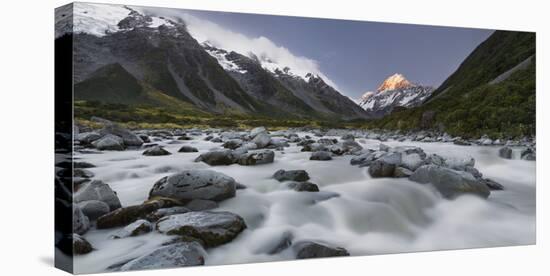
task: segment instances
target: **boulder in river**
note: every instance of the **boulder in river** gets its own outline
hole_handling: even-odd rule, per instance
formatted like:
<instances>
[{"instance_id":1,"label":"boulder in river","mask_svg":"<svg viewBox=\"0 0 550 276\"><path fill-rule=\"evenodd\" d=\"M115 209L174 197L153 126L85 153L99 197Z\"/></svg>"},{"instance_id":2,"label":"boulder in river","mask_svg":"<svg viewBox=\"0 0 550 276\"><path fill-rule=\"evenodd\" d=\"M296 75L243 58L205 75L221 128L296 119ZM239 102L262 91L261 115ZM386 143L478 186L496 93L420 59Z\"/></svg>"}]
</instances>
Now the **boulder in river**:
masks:
<instances>
[{"instance_id":1,"label":"boulder in river","mask_svg":"<svg viewBox=\"0 0 550 276\"><path fill-rule=\"evenodd\" d=\"M271 138L267 133L263 132L255 136L252 140L252 142L256 144L258 148L263 148L269 145L271 141Z\"/></svg>"},{"instance_id":2,"label":"boulder in river","mask_svg":"<svg viewBox=\"0 0 550 276\"><path fill-rule=\"evenodd\" d=\"M257 165L264 164L273 163L275 154L274 151L270 150L260 150L262 151L257 151L246 153L240 155L237 162L241 165Z\"/></svg>"},{"instance_id":3,"label":"boulder in river","mask_svg":"<svg viewBox=\"0 0 550 276\"><path fill-rule=\"evenodd\" d=\"M102 216L98 218L96 224L98 229L102 229L126 226L127 225L139 219L146 219L151 214L157 210L163 208L173 207L175 202L165 199L154 199L156 200L151 200L139 205L128 206L120 208Z\"/></svg>"},{"instance_id":4,"label":"boulder in river","mask_svg":"<svg viewBox=\"0 0 550 276\"><path fill-rule=\"evenodd\" d=\"M233 213L227 212L220 212L203 211L199 212L190 212L177 215L173 215L160 219L157 223L157 231L170 235L176 235L192 237L203 241L206 246L213 247L227 243L234 239L237 235L245 229L246 225L243 219L239 216Z\"/></svg>"},{"instance_id":5,"label":"boulder in river","mask_svg":"<svg viewBox=\"0 0 550 276\"><path fill-rule=\"evenodd\" d=\"M98 139L91 143L94 147L100 150L106 150L121 151L125 149L122 138L119 137L114 135L109 134L104 136L99 139Z\"/></svg>"},{"instance_id":6,"label":"boulder in river","mask_svg":"<svg viewBox=\"0 0 550 276\"><path fill-rule=\"evenodd\" d=\"M91 220L94 221L101 216L106 214L110 212L110 208L108 204L102 201L96 200L86 200L88 201L83 201L76 204L81 208L81 209L84 214Z\"/></svg>"},{"instance_id":7,"label":"boulder in river","mask_svg":"<svg viewBox=\"0 0 550 276\"><path fill-rule=\"evenodd\" d=\"M416 182L424 184L431 183L445 198L453 198L463 194L474 194L486 198L490 195L490 191L487 185L482 181L473 177L470 173L462 171L458 171L447 168L434 165L424 165L417 169L409 179Z\"/></svg>"},{"instance_id":8,"label":"boulder in river","mask_svg":"<svg viewBox=\"0 0 550 276\"><path fill-rule=\"evenodd\" d=\"M389 153L372 162L369 167L368 171L371 177L375 178L386 177L393 177L395 169L401 164L401 156L402 154L398 152Z\"/></svg>"},{"instance_id":9,"label":"boulder in river","mask_svg":"<svg viewBox=\"0 0 550 276\"><path fill-rule=\"evenodd\" d=\"M316 242L308 241L300 241L295 243L292 247L296 255L296 259L318 258L331 257L344 256L348 256L350 255L346 249L339 247L334 247L320 243Z\"/></svg>"},{"instance_id":10,"label":"boulder in river","mask_svg":"<svg viewBox=\"0 0 550 276\"><path fill-rule=\"evenodd\" d=\"M206 253L202 247L198 242L182 242L168 245L156 249L147 254L130 261L122 266L119 270L123 271L140 270L151 269L156 269L173 267L194 266L203 265L204 263Z\"/></svg>"},{"instance_id":11,"label":"boulder in river","mask_svg":"<svg viewBox=\"0 0 550 276\"><path fill-rule=\"evenodd\" d=\"M185 202L195 199L200 199L217 201L221 201L235 196L236 188L236 183L234 179L222 173L210 170L184 170L184 171L164 177L157 181L153 186L149 194L149 198L162 197L174 199L178 201Z\"/></svg>"},{"instance_id":12,"label":"boulder in river","mask_svg":"<svg viewBox=\"0 0 550 276\"><path fill-rule=\"evenodd\" d=\"M115 210L121 207L121 204L119 199L115 192L111 189L109 185L99 180L94 180L88 183L87 183L74 194L74 202L77 203L85 201L94 200L102 201L108 205L110 209L110 211Z\"/></svg>"},{"instance_id":13,"label":"boulder in river","mask_svg":"<svg viewBox=\"0 0 550 276\"><path fill-rule=\"evenodd\" d=\"M236 162L236 157L231 150L224 150L222 151L212 151L203 153L198 157L195 160L195 162L203 162L212 166L223 165L230 165Z\"/></svg>"},{"instance_id":14,"label":"boulder in river","mask_svg":"<svg viewBox=\"0 0 550 276\"><path fill-rule=\"evenodd\" d=\"M396 168L396 164L388 163L380 159L373 161L370 165L368 169L368 171L371 177L375 178L386 177L392 177L394 176L394 172Z\"/></svg>"},{"instance_id":15,"label":"boulder in river","mask_svg":"<svg viewBox=\"0 0 550 276\"><path fill-rule=\"evenodd\" d=\"M177 151L180 152L187 153L198 152L198 149L194 147L188 146L183 146Z\"/></svg>"},{"instance_id":16,"label":"boulder in river","mask_svg":"<svg viewBox=\"0 0 550 276\"><path fill-rule=\"evenodd\" d=\"M309 174L304 170L285 170L281 169L281 170L276 171L273 176L276 180L281 181L306 181L310 179Z\"/></svg>"},{"instance_id":17,"label":"boulder in river","mask_svg":"<svg viewBox=\"0 0 550 276\"><path fill-rule=\"evenodd\" d=\"M77 234L72 234L72 243L73 253L76 255L81 255L85 254L90 253L93 249L92 245L84 238L81 236Z\"/></svg>"},{"instance_id":18,"label":"boulder in river","mask_svg":"<svg viewBox=\"0 0 550 276\"><path fill-rule=\"evenodd\" d=\"M160 156L171 155L171 153L166 150L161 146L157 146L159 145L146 149L142 154L146 156Z\"/></svg>"},{"instance_id":19,"label":"boulder in river","mask_svg":"<svg viewBox=\"0 0 550 276\"><path fill-rule=\"evenodd\" d=\"M332 160L332 157L330 152L322 151L316 151L311 154L310 160L325 161Z\"/></svg>"},{"instance_id":20,"label":"boulder in river","mask_svg":"<svg viewBox=\"0 0 550 276\"><path fill-rule=\"evenodd\" d=\"M102 135L96 132L87 132L83 133L79 133L78 136L77 134L75 140L79 141L80 143L85 145L90 144L95 141L101 138L102 136Z\"/></svg>"},{"instance_id":21,"label":"boulder in river","mask_svg":"<svg viewBox=\"0 0 550 276\"><path fill-rule=\"evenodd\" d=\"M118 231L112 236L114 239L118 239L123 238L136 236L144 234L151 232L153 228L152 224L148 221L143 219L140 219L128 225L122 229Z\"/></svg>"},{"instance_id":22,"label":"boulder in river","mask_svg":"<svg viewBox=\"0 0 550 276\"><path fill-rule=\"evenodd\" d=\"M292 189L299 192L305 191L306 192L319 192L319 189L317 185L313 183L309 182L299 182L293 181L289 183L288 182L287 186Z\"/></svg>"},{"instance_id":23,"label":"boulder in river","mask_svg":"<svg viewBox=\"0 0 550 276\"><path fill-rule=\"evenodd\" d=\"M112 123L110 124L106 124L103 129L99 130L100 134L105 135L114 135L119 137L122 138L123 144L127 146L140 146L143 144L143 140L137 135L127 129L124 128L119 125Z\"/></svg>"},{"instance_id":24,"label":"boulder in river","mask_svg":"<svg viewBox=\"0 0 550 276\"><path fill-rule=\"evenodd\" d=\"M521 151L521 159L529 161L535 161L536 159L536 151L529 147Z\"/></svg>"}]
</instances>

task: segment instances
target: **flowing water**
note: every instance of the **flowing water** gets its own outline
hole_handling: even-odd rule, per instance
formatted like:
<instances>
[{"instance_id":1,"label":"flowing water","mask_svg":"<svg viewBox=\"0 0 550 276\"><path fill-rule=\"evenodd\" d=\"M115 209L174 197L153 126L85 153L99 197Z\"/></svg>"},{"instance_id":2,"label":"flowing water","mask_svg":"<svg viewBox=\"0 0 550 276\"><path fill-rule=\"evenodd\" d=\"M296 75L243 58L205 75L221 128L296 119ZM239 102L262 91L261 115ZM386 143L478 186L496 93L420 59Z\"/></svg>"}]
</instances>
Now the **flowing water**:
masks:
<instances>
[{"instance_id":1,"label":"flowing water","mask_svg":"<svg viewBox=\"0 0 550 276\"><path fill-rule=\"evenodd\" d=\"M249 188L237 191L236 197L221 202L218 210L231 211L243 217L249 227L230 243L208 250L207 265L259 262L294 259L290 248L275 255L264 254L286 233L291 233L294 240L318 240L347 249L351 255L365 255L434 250L535 244L535 162L519 160L506 160L498 157L498 147L458 146L448 143L384 142L390 146L409 145L422 147L427 154L435 153L445 156L463 157L470 156L476 159L475 167L486 176L504 185L505 191L493 191L487 200L471 196L462 196L453 200L444 199L430 187L399 178L372 179L366 169L349 165L351 156L339 156L330 161L309 161L310 152L300 152L301 147L292 144L283 151L276 151L275 163L253 166L232 165L212 167L206 164L192 162L201 153L177 153L182 144L194 146L202 152L221 146L198 138L179 144L160 143L173 155L153 157L141 155L143 150L129 150L121 152L104 152L100 154L81 154L76 157L98 166L91 169L96 178L108 183L117 193L123 206L139 204L146 200L151 187L161 177L187 169L210 169L229 175ZM83 236L97 249L88 254L75 257L75 270L80 273L99 272L149 252L172 238L155 232L140 236L115 240L108 237L119 229L92 230ZM312 182L317 184L322 192L314 193L292 191L271 177L279 169L305 169L309 174ZM380 141L359 139L364 148L378 148Z\"/></svg>"}]
</instances>

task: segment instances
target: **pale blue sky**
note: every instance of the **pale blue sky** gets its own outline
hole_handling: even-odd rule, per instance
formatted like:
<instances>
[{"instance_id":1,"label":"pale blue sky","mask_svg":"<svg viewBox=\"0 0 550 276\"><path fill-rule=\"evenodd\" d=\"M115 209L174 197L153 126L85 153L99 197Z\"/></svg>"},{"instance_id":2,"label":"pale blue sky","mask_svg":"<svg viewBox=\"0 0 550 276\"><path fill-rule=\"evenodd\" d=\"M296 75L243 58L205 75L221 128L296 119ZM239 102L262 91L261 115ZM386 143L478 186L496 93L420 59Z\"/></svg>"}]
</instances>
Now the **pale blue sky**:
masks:
<instances>
[{"instance_id":1,"label":"pale blue sky","mask_svg":"<svg viewBox=\"0 0 550 276\"><path fill-rule=\"evenodd\" d=\"M296 56L302 56L317 61L321 71L333 81L343 93L353 98L358 98L366 91L375 90L385 78L395 73L400 73L413 82L437 87L446 79L475 48L491 34L494 30L444 27L341 20L262 15L188 10L181 11L204 20L210 21L228 30L243 34L248 37L266 37L277 45L287 48ZM161 15L164 9L156 9Z\"/></svg>"}]
</instances>

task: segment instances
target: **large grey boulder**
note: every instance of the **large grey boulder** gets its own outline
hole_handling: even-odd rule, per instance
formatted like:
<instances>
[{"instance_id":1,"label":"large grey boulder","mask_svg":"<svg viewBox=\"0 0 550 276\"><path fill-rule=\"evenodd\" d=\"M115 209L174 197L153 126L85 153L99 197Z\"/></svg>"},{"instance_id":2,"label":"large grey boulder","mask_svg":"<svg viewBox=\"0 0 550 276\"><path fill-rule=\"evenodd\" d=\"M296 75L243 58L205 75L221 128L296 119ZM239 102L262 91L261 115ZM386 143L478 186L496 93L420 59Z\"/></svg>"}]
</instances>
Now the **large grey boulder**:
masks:
<instances>
[{"instance_id":1,"label":"large grey boulder","mask_svg":"<svg viewBox=\"0 0 550 276\"><path fill-rule=\"evenodd\" d=\"M91 220L93 221L102 216L110 212L110 208L108 204L102 201L96 200L86 200L88 201L83 201L76 204L81 208L81 209L84 214Z\"/></svg>"},{"instance_id":2,"label":"large grey boulder","mask_svg":"<svg viewBox=\"0 0 550 276\"><path fill-rule=\"evenodd\" d=\"M223 165L230 165L236 162L237 157L235 155L231 150L225 150L221 151L212 151L203 153L198 157L195 160L195 162L203 162L212 166Z\"/></svg>"},{"instance_id":3,"label":"large grey boulder","mask_svg":"<svg viewBox=\"0 0 550 276\"><path fill-rule=\"evenodd\" d=\"M281 181L306 181L310 179L309 174L304 170L281 170L283 169L276 171L273 176L276 180Z\"/></svg>"},{"instance_id":4,"label":"large grey boulder","mask_svg":"<svg viewBox=\"0 0 550 276\"><path fill-rule=\"evenodd\" d=\"M99 131L101 135L107 135L109 134L117 136L121 138L122 138L124 145L129 146L140 146L143 144L143 140L137 135L130 131L116 124L106 124L103 129Z\"/></svg>"},{"instance_id":5,"label":"large grey boulder","mask_svg":"<svg viewBox=\"0 0 550 276\"><path fill-rule=\"evenodd\" d=\"M158 248L147 254L133 260L123 265L120 269L122 271L141 270L150 269L156 269L174 267L194 266L203 265L206 253L202 247L198 242L182 242L164 246L159 248Z\"/></svg>"},{"instance_id":6,"label":"large grey boulder","mask_svg":"<svg viewBox=\"0 0 550 276\"><path fill-rule=\"evenodd\" d=\"M401 164L402 160L401 153L397 152L393 152L395 153L390 153L385 155L374 161L370 165L368 171L372 178L388 177L393 177L395 169Z\"/></svg>"},{"instance_id":7,"label":"large grey boulder","mask_svg":"<svg viewBox=\"0 0 550 276\"><path fill-rule=\"evenodd\" d=\"M295 243L292 247L296 255L296 259L319 258L329 257L346 256L350 256L349 252L345 249L340 247L335 247L320 243L316 242L308 241L300 241Z\"/></svg>"},{"instance_id":8,"label":"large grey boulder","mask_svg":"<svg viewBox=\"0 0 550 276\"><path fill-rule=\"evenodd\" d=\"M388 177L392 177L394 176L394 172L398 165L394 164L385 162L383 160L379 159L374 161L369 165L368 171L371 177L375 178Z\"/></svg>"},{"instance_id":9,"label":"large grey boulder","mask_svg":"<svg viewBox=\"0 0 550 276\"><path fill-rule=\"evenodd\" d=\"M271 150L260 150L262 151L257 151L241 154L237 161L239 165L256 165L272 163L274 162L275 153Z\"/></svg>"},{"instance_id":10,"label":"large grey boulder","mask_svg":"<svg viewBox=\"0 0 550 276\"><path fill-rule=\"evenodd\" d=\"M267 133L263 132L255 136L252 140L252 142L256 144L258 148L263 148L269 145L271 141L271 138Z\"/></svg>"},{"instance_id":11,"label":"large grey boulder","mask_svg":"<svg viewBox=\"0 0 550 276\"><path fill-rule=\"evenodd\" d=\"M168 216L161 219L157 222L157 231L170 235L177 235L195 238L203 241L206 246L211 247L217 246L231 241L241 232L247 227L244 221L239 215L228 212L220 212L203 211L199 212L190 212L182 214Z\"/></svg>"},{"instance_id":12,"label":"large grey boulder","mask_svg":"<svg viewBox=\"0 0 550 276\"><path fill-rule=\"evenodd\" d=\"M490 191L487 185L467 172L454 170L447 168L434 165L424 165L416 170L413 175L410 176L410 180L423 184L432 184L445 198L454 198L463 194L474 194L486 198L490 195Z\"/></svg>"},{"instance_id":13,"label":"large grey boulder","mask_svg":"<svg viewBox=\"0 0 550 276\"><path fill-rule=\"evenodd\" d=\"M115 233L112 237L112 238L117 239L136 236L145 234L150 232L153 230L153 226L150 222L146 220L141 219L132 223L120 230Z\"/></svg>"},{"instance_id":14,"label":"large grey boulder","mask_svg":"<svg viewBox=\"0 0 550 276\"><path fill-rule=\"evenodd\" d=\"M341 144L342 147L344 152L347 153L353 153L361 151L363 148L359 143L353 140L344 140Z\"/></svg>"},{"instance_id":15,"label":"large grey boulder","mask_svg":"<svg viewBox=\"0 0 550 276\"><path fill-rule=\"evenodd\" d=\"M119 199L115 192L111 189L109 185L99 180L94 180L88 183L87 183L75 193L74 197L74 201L77 203L85 201L94 200L102 201L108 205L111 211L115 210L121 207L121 204Z\"/></svg>"},{"instance_id":16,"label":"large grey boulder","mask_svg":"<svg viewBox=\"0 0 550 276\"><path fill-rule=\"evenodd\" d=\"M100 150L108 150L121 151L125 149L124 144L122 138L119 137L114 135L108 134L92 142L92 145L96 148Z\"/></svg>"},{"instance_id":17,"label":"large grey boulder","mask_svg":"<svg viewBox=\"0 0 550 276\"><path fill-rule=\"evenodd\" d=\"M157 181L153 186L149 194L149 198L162 197L174 199L182 202L186 202L195 199L201 199L217 201L221 201L235 196L236 187L236 183L234 179L222 173L210 170L186 170L179 173L164 177Z\"/></svg>"}]
</instances>

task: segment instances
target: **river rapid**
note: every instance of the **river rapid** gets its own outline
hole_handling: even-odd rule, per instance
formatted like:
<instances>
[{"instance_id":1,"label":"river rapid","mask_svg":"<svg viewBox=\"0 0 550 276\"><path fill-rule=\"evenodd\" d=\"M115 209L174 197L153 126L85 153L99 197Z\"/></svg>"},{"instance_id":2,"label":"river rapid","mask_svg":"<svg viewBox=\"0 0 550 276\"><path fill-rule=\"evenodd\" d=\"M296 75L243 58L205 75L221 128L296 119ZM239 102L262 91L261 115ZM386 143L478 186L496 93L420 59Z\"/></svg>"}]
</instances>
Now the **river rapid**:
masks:
<instances>
[{"instance_id":1,"label":"river rapid","mask_svg":"<svg viewBox=\"0 0 550 276\"><path fill-rule=\"evenodd\" d=\"M230 211L243 217L248 227L232 242L207 250L206 265L213 265L288 260L295 259L289 249L273 255L262 253L278 242L284 234L291 234L294 240L318 240L346 248L352 256L422 251L535 244L535 205L536 183L535 162L498 158L498 146L460 146L449 143L433 143L385 141L388 146L419 146L428 154L435 153L445 157L473 157L476 162L475 167L486 177L501 183L506 188L502 191L493 191L487 200L472 196L461 196L453 200L445 199L428 185L419 184L404 178L371 178L366 169L350 165L351 156L336 156L330 161L309 161L310 152L300 152L301 147L293 143L282 151L275 151L275 163L253 166L241 166L237 164L213 167L193 160L201 153L221 146L202 139L206 136L198 136L193 140L172 145L169 140L158 141L173 155L163 156L142 156L143 150L107 151L96 154L76 154L77 159L95 164L95 168L88 169L95 174L94 178L106 182L117 194L123 206L140 204L147 199L149 191L155 182L164 176L188 169L208 169L221 172L234 178L237 182L246 185L248 189L238 190L235 197L221 202L218 210ZM115 240L109 237L121 228L101 230L92 228L84 236L96 249L88 254L74 257L76 273L101 272L151 251L172 238L154 231L144 235ZM272 178L273 173L280 169L302 169L308 172L312 182L319 186L320 192L312 193L289 190L284 184ZM378 148L381 141L365 139L356 139L364 148ZM177 153L182 144L198 148L199 153ZM307 133L298 133L302 137Z\"/></svg>"}]
</instances>

